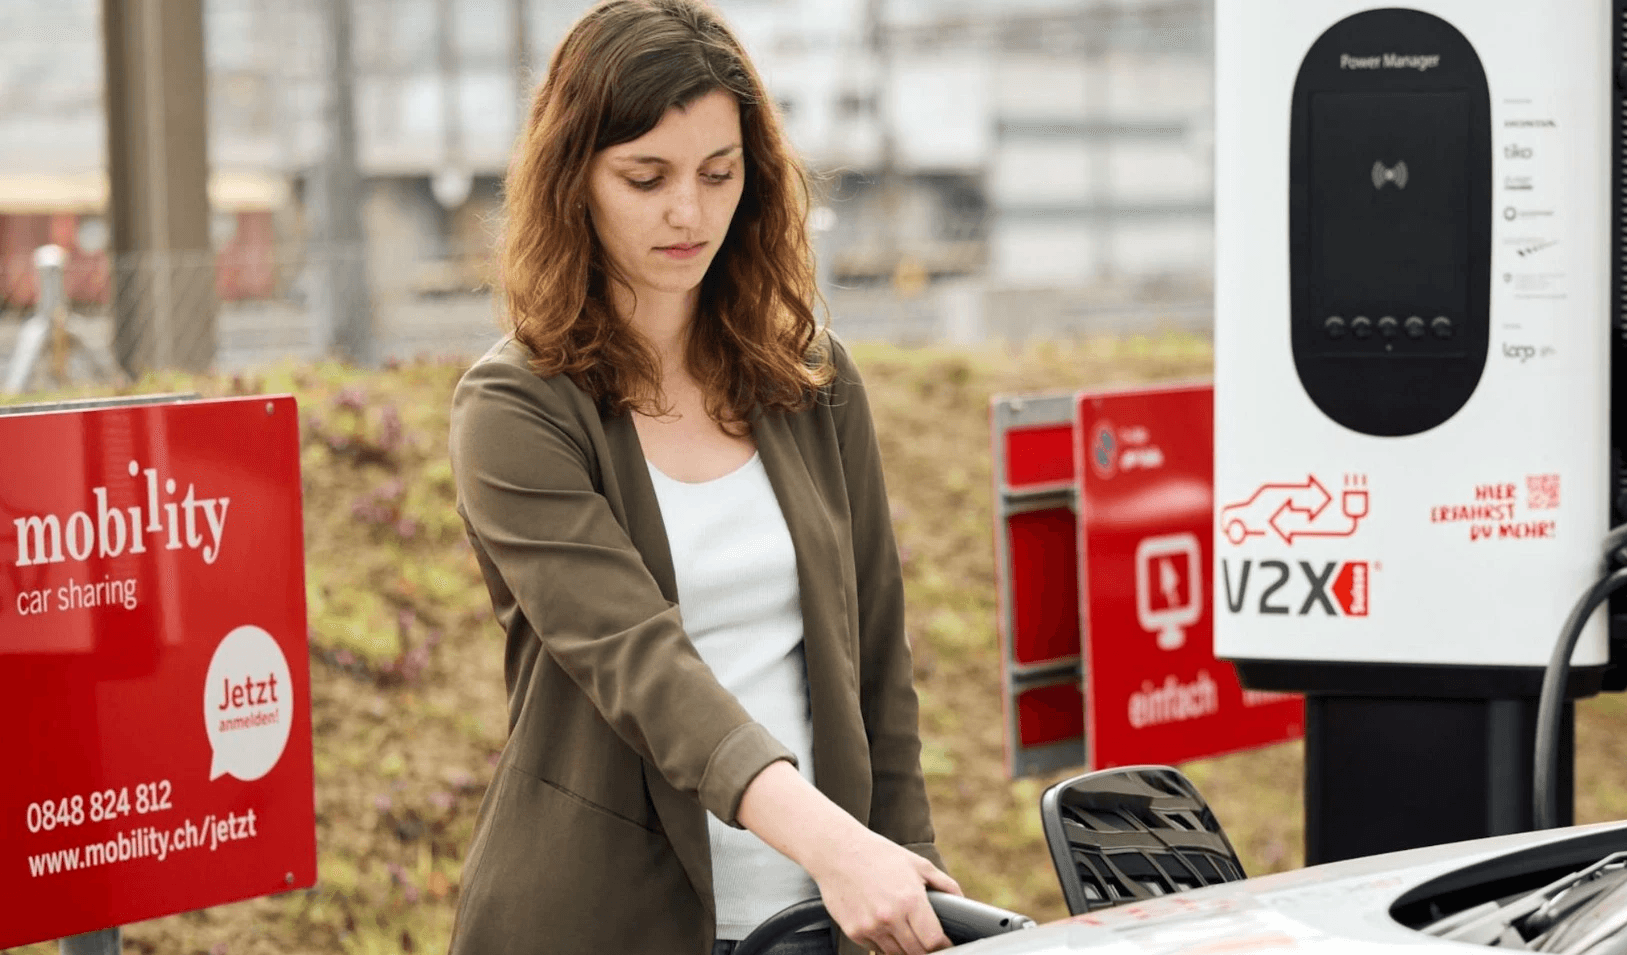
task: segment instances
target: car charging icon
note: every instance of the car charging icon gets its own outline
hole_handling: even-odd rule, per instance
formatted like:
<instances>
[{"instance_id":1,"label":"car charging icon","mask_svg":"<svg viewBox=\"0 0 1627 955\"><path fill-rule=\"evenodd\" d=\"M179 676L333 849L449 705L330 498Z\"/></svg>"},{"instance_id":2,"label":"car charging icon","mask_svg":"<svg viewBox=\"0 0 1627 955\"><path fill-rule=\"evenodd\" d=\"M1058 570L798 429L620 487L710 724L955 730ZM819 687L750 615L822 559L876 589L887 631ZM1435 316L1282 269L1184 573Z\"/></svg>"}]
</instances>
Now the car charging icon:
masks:
<instances>
[{"instance_id":1,"label":"car charging icon","mask_svg":"<svg viewBox=\"0 0 1627 955\"><path fill-rule=\"evenodd\" d=\"M1201 546L1196 535L1188 533L1144 537L1137 545L1135 559L1137 619L1142 629L1157 634L1157 646L1164 650L1177 650L1185 644L1185 630L1201 618L1203 610Z\"/></svg>"},{"instance_id":2,"label":"car charging icon","mask_svg":"<svg viewBox=\"0 0 1627 955\"><path fill-rule=\"evenodd\" d=\"M1250 538L1275 536L1289 546L1298 538L1342 538L1352 536L1369 512L1369 498L1366 474L1347 474L1338 508L1330 507L1333 497L1313 474L1301 483L1270 483L1261 485L1248 499L1222 507L1219 526L1229 543L1240 545Z\"/></svg>"}]
</instances>

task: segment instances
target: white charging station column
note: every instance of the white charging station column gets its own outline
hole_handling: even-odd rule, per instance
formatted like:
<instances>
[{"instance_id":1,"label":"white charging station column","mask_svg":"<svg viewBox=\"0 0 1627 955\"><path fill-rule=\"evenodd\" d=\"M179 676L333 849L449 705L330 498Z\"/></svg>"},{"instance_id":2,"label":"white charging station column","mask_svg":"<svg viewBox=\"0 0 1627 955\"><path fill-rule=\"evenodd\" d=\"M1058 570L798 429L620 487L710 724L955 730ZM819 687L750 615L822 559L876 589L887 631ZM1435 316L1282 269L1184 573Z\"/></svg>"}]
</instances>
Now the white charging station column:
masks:
<instances>
[{"instance_id":1,"label":"white charging station column","mask_svg":"<svg viewBox=\"0 0 1627 955\"><path fill-rule=\"evenodd\" d=\"M1437 0L1378 10L1355 0L1218 0L1216 64L1216 648L1252 687L1307 692L1307 852L1312 861L1519 828L1530 807L1509 786L1529 785L1529 733L1542 670L1570 604L1598 575L1609 493L1612 12L1610 0L1550 5ZM1607 657L1604 626L1596 620L1578 646L1573 692L1593 692ZM1394 818L1356 818L1328 806L1353 793L1357 803L1384 803Z\"/></svg>"}]
</instances>

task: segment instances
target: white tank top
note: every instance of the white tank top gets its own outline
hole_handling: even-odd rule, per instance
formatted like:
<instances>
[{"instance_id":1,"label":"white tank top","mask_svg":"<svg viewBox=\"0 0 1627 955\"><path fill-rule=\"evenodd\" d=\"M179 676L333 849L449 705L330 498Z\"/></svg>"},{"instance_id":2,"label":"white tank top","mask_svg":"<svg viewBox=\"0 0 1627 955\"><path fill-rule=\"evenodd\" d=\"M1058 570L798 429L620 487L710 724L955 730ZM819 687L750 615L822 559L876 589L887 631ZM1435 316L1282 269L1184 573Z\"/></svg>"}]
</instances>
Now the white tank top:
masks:
<instances>
[{"instance_id":1,"label":"white tank top","mask_svg":"<svg viewBox=\"0 0 1627 955\"><path fill-rule=\"evenodd\" d=\"M797 756L802 776L813 782L811 731L795 551L784 518L758 454L737 470L708 482L690 483L673 480L650 463L649 469L661 510L675 570L681 616L688 635L721 684L735 695L749 714ZM729 827L708 812L718 939L738 940L772 914L793 903L818 896L817 886L802 868L746 830Z\"/></svg>"}]
</instances>

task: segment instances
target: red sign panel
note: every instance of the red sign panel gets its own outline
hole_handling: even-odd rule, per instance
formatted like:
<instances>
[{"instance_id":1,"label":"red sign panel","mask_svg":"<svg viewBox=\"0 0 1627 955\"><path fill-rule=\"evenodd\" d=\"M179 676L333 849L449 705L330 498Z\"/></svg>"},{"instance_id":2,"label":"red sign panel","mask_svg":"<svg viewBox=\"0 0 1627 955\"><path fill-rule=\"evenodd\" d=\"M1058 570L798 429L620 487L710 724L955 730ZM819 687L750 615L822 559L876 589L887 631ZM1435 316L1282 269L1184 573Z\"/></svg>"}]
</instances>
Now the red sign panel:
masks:
<instances>
[{"instance_id":1,"label":"red sign panel","mask_svg":"<svg viewBox=\"0 0 1627 955\"><path fill-rule=\"evenodd\" d=\"M0 788L0 949L314 884L315 832L297 409L292 397L264 397L0 417L0 588L0 760L6 782Z\"/></svg>"},{"instance_id":2,"label":"red sign panel","mask_svg":"<svg viewBox=\"0 0 1627 955\"><path fill-rule=\"evenodd\" d=\"M1231 665L1213 655L1213 391L1209 384L1080 394L1075 425L1077 471L1080 477L1080 591L1084 655L1087 763L1092 769L1149 763L1173 764L1297 738L1303 734L1303 705L1300 696L1243 690Z\"/></svg>"}]
</instances>

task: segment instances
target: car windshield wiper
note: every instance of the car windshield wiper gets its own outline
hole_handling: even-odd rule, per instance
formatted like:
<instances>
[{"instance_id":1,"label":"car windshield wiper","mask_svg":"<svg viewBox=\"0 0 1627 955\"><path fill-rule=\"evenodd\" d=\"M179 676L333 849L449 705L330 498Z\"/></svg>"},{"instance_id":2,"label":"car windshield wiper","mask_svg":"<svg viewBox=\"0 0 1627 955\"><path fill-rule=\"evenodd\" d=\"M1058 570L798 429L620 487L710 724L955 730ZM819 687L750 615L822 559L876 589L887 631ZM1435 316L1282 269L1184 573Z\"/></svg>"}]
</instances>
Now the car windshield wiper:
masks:
<instances>
[{"instance_id":1,"label":"car windshield wiper","mask_svg":"<svg viewBox=\"0 0 1627 955\"><path fill-rule=\"evenodd\" d=\"M1575 930L1577 922L1571 918L1627 881L1627 868L1618 868L1607 871L1602 871L1593 879L1573 885L1552 899L1526 920L1523 929L1531 939L1533 948L1542 951L1561 951L1568 948L1567 940L1574 942L1577 938Z\"/></svg>"},{"instance_id":2,"label":"car windshield wiper","mask_svg":"<svg viewBox=\"0 0 1627 955\"><path fill-rule=\"evenodd\" d=\"M1609 885L1593 893L1553 927L1546 938L1534 940L1539 950L1566 955L1620 955L1627 950L1627 903L1627 871L1617 871Z\"/></svg>"},{"instance_id":3,"label":"car windshield wiper","mask_svg":"<svg viewBox=\"0 0 1627 955\"><path fill-rule=\"evenodd\" d=\"M1618 934L1627 923L1627 852L1616 852L1579 871L1567 875L1529 893L1504 900L1489 901L1439 920L1421 929L1428 934L1465 943L1558 953L1562 955L1627 955L1616 947L1596 948Z\"/></svg>"}]
</instances>

